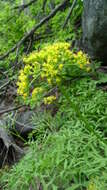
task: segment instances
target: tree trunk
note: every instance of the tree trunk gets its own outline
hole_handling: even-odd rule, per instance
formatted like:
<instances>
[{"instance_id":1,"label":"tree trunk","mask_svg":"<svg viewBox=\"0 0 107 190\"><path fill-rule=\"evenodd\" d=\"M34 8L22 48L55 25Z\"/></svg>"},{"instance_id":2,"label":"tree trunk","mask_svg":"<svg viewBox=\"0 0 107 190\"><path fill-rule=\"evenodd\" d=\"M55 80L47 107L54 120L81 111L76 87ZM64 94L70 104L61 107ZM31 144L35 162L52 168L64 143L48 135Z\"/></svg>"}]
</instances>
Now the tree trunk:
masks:
<instances>
[{"instance_id":1,"label":"tree trunk","mask_svg":"<svg viewBox=\"0 0 107 190\"><path fill-rule=\"evenodd\" d=\"M103 65L107 65L107 0L84 0L83 5L84 3L84 9L82 22L83 34L83 41L84 49L88 52L90 56L94 58L102 61L103 63Z\"/></svg>"}]
</instances>

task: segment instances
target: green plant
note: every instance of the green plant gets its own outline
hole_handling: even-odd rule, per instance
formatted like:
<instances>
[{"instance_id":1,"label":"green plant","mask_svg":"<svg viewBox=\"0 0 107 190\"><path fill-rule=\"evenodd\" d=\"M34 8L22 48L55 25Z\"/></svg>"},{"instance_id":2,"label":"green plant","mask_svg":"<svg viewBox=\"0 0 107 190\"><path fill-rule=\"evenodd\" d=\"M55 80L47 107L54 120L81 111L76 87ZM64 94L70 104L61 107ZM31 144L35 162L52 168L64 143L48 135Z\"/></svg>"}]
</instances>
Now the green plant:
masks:
<instances>
[{"instance_id":1,"label":"green plant","mask_svg":"<svg viewBox=\"0 0 107 190\"><path fill-rule=\"evenodd\" d=\"M26 104L27 103L31 105L31 106L39 103L44 100L44 103L49 104L50 104L55 100L57 99L56 95L51 95L50 92L51 92L53 88L61 88L62 84L66 81L72 80L73 79L77 76L81 76L86 72L90 70L89 63L89 58L81 51L74 53L75 52L69 50L71 44L62 42L57 42L52 45L48 45L44 47L41 51L32 53L26 58L24 58L25 65L24 69L21 70L19 75L17 84L18 86L18 94L22 96Z\"/></svg>"},{"instance_id":2,"label":"green plant","mask_svg":"<svg viewBox=\"0 0 107 190\"><path fill-rule=\"evenodd\" d=\"M1 180L1 182L5 182L4 189L12 189L17 190L20 186L20 190L26 190L32 187L36 190L41 186L42 188L47 190L56 189L62 189L79 190L88 189L88 187L92 187L90 186L92 180L95 185L92 186L99 190L106 190L106 179L107 166L106 161L107 147L98 139L93 135L89 133L82 127L79 124L69 129L68 126L58 132L49 135L42 143L34 142L31 144L31 148L29 152L21 162L17 165L12 168L9 173L5 173L5 174ZM102 154L103 151L103 156Z\"/></svg>"},{"instance_id":3,"label":"green plant","mask_svg":"<svg viewBox=\"0 0 107 190\"><path fill-rule=\"evenodd\" d=\"M83 190L106 190L107 178L107 146L106 142L107 126L107 93L96 89L97 80L96 82L88 77L84 77L81 79L77 78L66 85L61 86L62 94L59 99L58 110L54 117L49 113L45 112L39 112L33 116L33 122L35 126L35 130L30 136L29 143L30 149L26 156L21 160L19 164L15 165L8 173L4 173L1 179L1 183L5 190L12 189L16 190L20 188L22 190L26 190L30 188L39 189L39 187L48 190L54 189Z\"/></svg>"}]
</instances>

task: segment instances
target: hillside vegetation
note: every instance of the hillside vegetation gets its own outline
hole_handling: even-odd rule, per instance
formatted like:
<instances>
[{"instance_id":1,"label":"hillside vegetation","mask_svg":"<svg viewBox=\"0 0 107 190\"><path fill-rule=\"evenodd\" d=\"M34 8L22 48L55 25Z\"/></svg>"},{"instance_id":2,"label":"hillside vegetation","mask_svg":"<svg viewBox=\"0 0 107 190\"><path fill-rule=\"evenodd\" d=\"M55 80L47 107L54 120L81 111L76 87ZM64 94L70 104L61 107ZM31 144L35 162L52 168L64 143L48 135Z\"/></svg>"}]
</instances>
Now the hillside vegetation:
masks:
<instances>
[{"instance_id":1,"label":"hillside vegetation","mask_svg":"<svg viewBox=\"0 0 107 190\"><path fill-rule=\"evenodd\" d=\"M31 122L35 128L24 141L24 148L27 149L25 154L18 162L11 166L6 164L0 170L0 188L3 190L88 190L107 190L107 106L107 97L106 86L107 76L99 70L100 64L96 61L91 59L83 50L81 44L82 31L81 24L83 5L81 0L76 1L70 0L60 1L62 0L39 0L23 1L24 4L18 0L13 1L1 1L0 4L0 82L0 99L4 98L6 102L9 95L5 88L9 88L11 96L11 104L24 106L28 109L33 111ZM24 139L16 133L19 142ZM10 86L14 87L14 93L13 95ZM11 118L11 109L8 114ZM8 124L7 129L10 129Z\"/></svg>"}]
</instances>

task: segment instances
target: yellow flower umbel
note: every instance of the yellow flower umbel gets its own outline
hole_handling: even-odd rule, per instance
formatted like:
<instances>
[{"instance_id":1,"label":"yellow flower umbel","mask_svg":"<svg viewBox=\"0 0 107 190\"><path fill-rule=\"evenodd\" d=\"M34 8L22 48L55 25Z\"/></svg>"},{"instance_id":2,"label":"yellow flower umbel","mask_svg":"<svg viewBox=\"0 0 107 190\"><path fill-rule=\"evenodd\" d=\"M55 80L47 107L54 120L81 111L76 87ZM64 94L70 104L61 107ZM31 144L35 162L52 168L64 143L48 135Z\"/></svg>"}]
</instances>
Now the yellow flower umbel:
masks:
<instances>
[{"instance_id":1,"label":"yellow flower umbel","mask_svg":"<svg viewBox=\"0 0 107 190\"><path fill-rule=\"evenodd\" d=\"M36 99L39 94L43 92L43 88L41 87L37 87L33 89L32 94L32 99Z\"/></svg>"},{"instance_id":2,"label":"yellow flower umbel","mask_svg":"<svg viewBox=\"0 0 107 190\"><path fill-rule=\"evenodd\" d=\"M18 92L19 95L23 97L24 101L30 104L38 103L39 101L42 102L44 96L44 103L46 104L50 104L57 99L55 98L57 97L53 96L45 97L46 94L53 88L61 89L61 85L65 83L66 85L65 81L71 80L74 77L80 76L82 72L89 72L90 68L89 64L90 64L88 56L81 51L74 53L74 52L70 50L70 44L65 42L57 42L50 45L46 45L42 50L33 52L23 60L25 65L23 69L20 71L17 84L18 88L17 92Z\"/></svg>"},{"instance_id":3,"label":"yellow flower umbel","mask_svg":"<svg viewBox=\"0 0 107 190\"><path fill-rule=\"evenodd\" d=\"M29 85L27 76L25 75L23 70L21 70L20 73L20 75L19 75L17 84L18 88L17 93L23 97L24 99L25 100L28 95L28 85Z\"/></svg>"},{"instance_id":4,"label":"yellow flower umbel","mask_svg":"<svg viewBox=\"0 0 107 190\"><path fill-rule=\"evenodd\" d=\"M80 68L80 69L84 69L85 71L89 72L91 69L89 65L90 64L89 59L86 54L85 55L82 51L78 51L80 52L76 52L78 53L74 55L75 60L77 64Z\"/></svg>"},{"instance_id":5,"label":"yellow flower umbel","mask_svg":"<svg viewBox=\"0 0 107 190\"><path fill-rule=\"evenodd\" d=\"M63 64L59 64L59 70L62 70L63 66Z\"/></svg>"},{"instance_id":6,"label":"yellow flower umbel","mask_svg":"<svg viewBox=\"0 0 107 190\"><path fill-rule=\"evenodd\" d=\"M44 104L49 105L53 103L56 99L56 96L48 96L50 97L45 97L44 100Z\"/></svg>"}]
</instances>

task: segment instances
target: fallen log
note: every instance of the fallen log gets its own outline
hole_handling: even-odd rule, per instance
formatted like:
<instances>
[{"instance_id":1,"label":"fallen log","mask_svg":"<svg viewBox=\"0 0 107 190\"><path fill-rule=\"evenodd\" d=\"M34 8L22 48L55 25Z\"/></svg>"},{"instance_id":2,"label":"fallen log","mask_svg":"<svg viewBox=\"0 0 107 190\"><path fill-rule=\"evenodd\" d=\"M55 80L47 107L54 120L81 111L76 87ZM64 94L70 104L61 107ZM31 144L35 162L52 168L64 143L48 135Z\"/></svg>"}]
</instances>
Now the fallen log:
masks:
<instances>
[{"instance_id":1,"label":"fallen log","mask_svg":"<svg viewBox=\"0 0 107 190\"><path fill-rule=\"evenodd\" d=\"M6 165L10 165L15 163L24 155L24 151L18 146L15 143L11 135L10 133L9 135L8 129L7 131L4 127L0 127L0 168L4 167Z\"/></svg>"}]
</instances>

